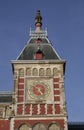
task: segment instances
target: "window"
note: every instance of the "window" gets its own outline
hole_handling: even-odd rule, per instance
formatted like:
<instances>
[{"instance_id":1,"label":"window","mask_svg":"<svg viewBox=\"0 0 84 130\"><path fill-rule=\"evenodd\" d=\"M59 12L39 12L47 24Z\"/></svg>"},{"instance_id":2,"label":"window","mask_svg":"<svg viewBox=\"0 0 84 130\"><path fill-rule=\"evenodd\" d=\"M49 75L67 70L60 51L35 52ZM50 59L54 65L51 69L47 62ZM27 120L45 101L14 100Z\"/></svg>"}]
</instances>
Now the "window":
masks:
<instances>
[{"instance_id":1,"label":"window","mask_svg":"<svg viewBox=\"0 0 84 130\"><path fill-rule=\"evenodd\" d=\"M51 70L52 69L48 68L46 70L46 76L50 76L51 74Z\"/></svg>"},{"instance_id":2,"label":"window","mask_svg":"<svg viewBox=\"0 0 84 130\"><path fill-rule=\"evenodd\" d=\"M22 124L19 128L18 130L29 130L29 126L28 128L27 124Z\"/></svg>"},{"instance_id":3,"label":"window","mask_svg":"<svg viewBox=\"0 0 84 130\"><path fill-rule=\"evenodd\" d=\"M44 76L44 70L45 69L41 68L39 70L39 76Z\"/></svg>"},{"instance_id":4,"label":"window","mask_svg":"<svg viewBox=\"0 0 84 130\"><path fill-rule=\"evenodd\" d=\"M50 125L48 130L61 130L59 125L55 123L54 123Z\"/></svg>"},{"instance_id":5,"label":"window","mask_svg":"<svg viewBox=\"0 0 84 130\"><path fill-rule=\"evenodd\" d=\"M53 68L53 75L56 76L58 75L57 68Z\"/></svg>"},{"instance_id":6,"label":"window","mask_svg":"<svg viewBox=\"0 0 84 130\"><path fill-rule=\"evenodd\" d=\"M31 74L31 68L27 68L26 71L26 75L30 76Z\"/></svg>"},{"instance_id":7,"label":"window","mask_svg":"<svg viewBox=\"0 0 84 130\"><path fill-rule=\"evenodd\" d=\"M44 124L40 123L36 124L33 128L33 130L47 130Z\"/></svg>"},{"instance_id":8,"label":"window","mask_svg":"<svg viewBox=\"0 0 84 130\"><path fill-rule=\"evenodd\" d=\"M38 76L38 72L37 68L34 68L33 71L33 76Z\"/></svg>"},{"instance_id":9,"label":"window","mask_svg":"<svg viewBox=\"0 0 84 130\"><path fill-rule=\"evenodd\" d=\"M22 77L24 76L24 69L22 68L20 69L19 70L19 76Z\"/></svg>"},{"instance_id":10,"label":"window","mask_svg":"<svg viewBox=\"0 0 84 130\"><path fill-rule=\"evenodd\" d=\"M35 59L39 60L42 59L42 53L36 53L35 55Z\"/></svg>"}]
</instances>

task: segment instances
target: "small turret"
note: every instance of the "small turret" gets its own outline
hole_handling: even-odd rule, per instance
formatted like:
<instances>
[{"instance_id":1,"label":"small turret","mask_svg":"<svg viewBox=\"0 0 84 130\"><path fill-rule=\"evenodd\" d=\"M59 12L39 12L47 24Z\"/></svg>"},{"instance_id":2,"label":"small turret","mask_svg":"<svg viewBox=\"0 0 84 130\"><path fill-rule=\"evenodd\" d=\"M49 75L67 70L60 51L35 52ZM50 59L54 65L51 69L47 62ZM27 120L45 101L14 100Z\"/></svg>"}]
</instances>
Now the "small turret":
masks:
<instances>
[{"instance_id":1,"label":"small turret","mask_svg":"<svg viewBox=\"0 0 84 130\"><path fill-rule=\"evenodd\" d=\"M41 29L42 23L42 18L40 12L40 10L38 10L36 14L35 21L36 30L38 33Z\"/></svg>"}]
</instances>

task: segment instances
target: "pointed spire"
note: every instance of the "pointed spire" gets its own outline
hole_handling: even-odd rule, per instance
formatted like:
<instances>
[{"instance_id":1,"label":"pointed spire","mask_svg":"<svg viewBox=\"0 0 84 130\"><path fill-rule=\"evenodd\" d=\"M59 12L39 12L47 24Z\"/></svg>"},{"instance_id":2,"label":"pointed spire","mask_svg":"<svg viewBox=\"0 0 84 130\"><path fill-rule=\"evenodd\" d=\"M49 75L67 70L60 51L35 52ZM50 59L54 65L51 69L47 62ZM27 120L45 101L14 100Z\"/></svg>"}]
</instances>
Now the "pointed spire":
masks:
<instances>
[{"instance_id":1,"label":"pointed spire","mask_svg":"<svg viewBox=\"0 0 84 130\"><path fill-rule=\"evenodd\" d=\"M38 10L36 14L35 21L36 31L40 31L41 30L42 22L42 18L40 12L40 10Z\"/></svg>"}]
</instances>

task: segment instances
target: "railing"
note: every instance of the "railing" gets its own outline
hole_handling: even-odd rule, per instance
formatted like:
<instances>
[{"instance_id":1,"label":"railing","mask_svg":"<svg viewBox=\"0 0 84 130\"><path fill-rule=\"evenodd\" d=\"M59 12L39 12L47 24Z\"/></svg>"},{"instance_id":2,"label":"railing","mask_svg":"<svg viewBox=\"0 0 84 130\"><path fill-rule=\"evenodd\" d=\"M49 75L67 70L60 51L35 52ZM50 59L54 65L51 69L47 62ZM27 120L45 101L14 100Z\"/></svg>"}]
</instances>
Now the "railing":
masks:
<instances>
[{"instance_id":1,"label":"railing","mask_svg":"<svg viewBox=\"0 0 84 130\"><path fill-rule=\"evenodd\" d=\"M41 30L38 32L30 29L30 36L35 37L39 37L37 36L43 37L47 37L47 29L43 31Z\"/></svg>"}]
</instances>

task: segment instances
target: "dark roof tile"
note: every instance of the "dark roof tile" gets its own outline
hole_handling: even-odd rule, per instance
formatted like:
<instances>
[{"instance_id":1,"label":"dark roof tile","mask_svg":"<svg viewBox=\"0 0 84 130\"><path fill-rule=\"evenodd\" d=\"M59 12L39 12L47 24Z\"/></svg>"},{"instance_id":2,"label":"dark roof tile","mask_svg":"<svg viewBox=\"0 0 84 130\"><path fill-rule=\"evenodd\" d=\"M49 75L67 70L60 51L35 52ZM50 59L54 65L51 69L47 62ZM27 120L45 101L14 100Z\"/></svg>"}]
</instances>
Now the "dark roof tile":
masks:
<instances>
[{"instance_id":1,"label":"dark roof tile","mask_svg":"<svg viewBox=\"0 0 84 130\"><path fill-rule=\"evenodd\" d=\"M35 39L32 38L29 42L25 47L23 51L21 53L17 59L18 60L34 60L34 55L37 50L38 50L38 46L40 48L43 54L43 59L41 60L48 60L52 59L53 61L53 59L60 60L59 56L58 55L50 43L48 43L48 41L45 43L43 42L39 44L36 44ZM45 40L46 42L46 39L42 39Z\"/></svg>"}]
</instances>

